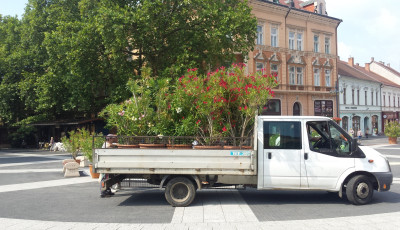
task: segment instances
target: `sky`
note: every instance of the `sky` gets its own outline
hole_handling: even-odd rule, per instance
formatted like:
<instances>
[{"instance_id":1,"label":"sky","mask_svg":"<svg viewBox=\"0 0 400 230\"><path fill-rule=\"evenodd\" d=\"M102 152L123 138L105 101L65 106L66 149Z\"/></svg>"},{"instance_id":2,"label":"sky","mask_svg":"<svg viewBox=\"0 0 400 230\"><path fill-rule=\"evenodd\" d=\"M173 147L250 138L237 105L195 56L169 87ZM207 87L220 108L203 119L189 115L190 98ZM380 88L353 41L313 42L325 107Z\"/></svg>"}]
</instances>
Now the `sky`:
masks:
<instances>
[{"instance_id":1,"label":"sky","mask_svg":"<svg viewBox=\"0 0 400 230\"><path fill-rule=\"evenodd\" d=\"M338 29L338 54L341 60L347 61L349 57L354 57L354 61L363 66L367 63L371 62L371 56L376 61L381 61L386 63L390 63L391 67L400 72L400 14L398 13L400 9L400 0L326 0L327 11L329 16L343 20ZM0 14L13 16L17 15L21 18L28 0L0 0Z\"/></svg>"}]
</instances>

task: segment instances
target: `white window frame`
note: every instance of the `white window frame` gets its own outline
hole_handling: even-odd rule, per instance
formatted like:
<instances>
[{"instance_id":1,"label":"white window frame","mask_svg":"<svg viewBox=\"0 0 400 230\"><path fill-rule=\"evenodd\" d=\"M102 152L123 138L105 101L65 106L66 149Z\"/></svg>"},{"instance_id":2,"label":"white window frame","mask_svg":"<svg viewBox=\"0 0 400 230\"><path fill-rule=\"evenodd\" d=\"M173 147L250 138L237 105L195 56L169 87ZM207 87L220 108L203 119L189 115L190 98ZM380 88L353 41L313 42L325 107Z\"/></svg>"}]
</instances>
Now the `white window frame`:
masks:
<instances>
[{"instance_id":1,"label":"white window frame","mask_svg":"<svg viewBox=\"0 0 400 230\"><path fill-rule=\"evenodd\" d=\"M317 53L319 52L319 36L318 34L314 34L313 40L314 44L314 52Z\"/></svg>"},{"instance_id":2,"label":"white window frame","mask_svg":"<svg viewBox=\"0 0 400 230\"><path fill-rule=\"evenodd\" d=\"M295 80L296 72L295 67L293 66L289 66L289 84L291 85L295 85L296 83L296 78Z\"/></svg>"},{"instance_id":3,"label":"white window frame","mask_svg":"<svg viewBox=\"0 0 400 230\"><path fill-rule=\"evenodd\" d=\"M331 71L330 69L326 69L325 72L325 86L330 87L331 85Z\"/></svg>"},{"instance_id":4,"label":"white window frame","mask_svg":"<svg viewBox=\"0 0 400 230\"><path fill-rule=\"evenodd\" d=\"M274 25L271 25L271 47L277 47L279 46L278 41L278 26Z\"/></svg>"},{"instance_id":5,"label":"white window frame","mask_svg":"<svg viewBox=\"0 0 400 230\"><path fill-rule=\"evenodd\" d=\"M256 44L259 45L264 45L263 33L264 29L263 30L263 25L257 25L257 35Z\"/></svg>"},{"instance_id":6,"label":"white window frame","mask_svg":"<svg viewBox=\"0 0 400 230\"><path fill-rule=\"evenodd\" d=\"M325 36L325 52L326 54L330 54L331 53L330 50L331 38L329 36Z\"/></svg>"},{"instance_id":7,"label":"white window frame","mask_svg":"<svg viewBox=\"0 0 400 230\"><path fill-rule=\"evenodd\" d=\"M320 86L320 69L316 68L315 67L313 71L314 77L314 86Z\"/></svg>"},{"instance_id":8,"label":"white window frame","mask_svg":"<svg viewBox=\"0 0 400 230\"><path fill-rule=\"evenodd\" d=\"M304 77L303 73L304 71L303 72L303 67L296 67L297 84L298 85L303 85L303 81Z\"/></svg>"},{"instance_id":9,"label":"white window frame","mask_svg":"<svg viewBox=\"0 0 400 230\"><path fill-rule=\"evenodd\" d=\"M264 69L264 63L260 62L256 62L256 70L257 72Z\"/></svg>"},{"instance_id":10,"label":"white window frame","mask_svg":"<svg viewBox=\"0 0 400 230\"><path fill-rule=\"evenodd\" d=\"M270 66L271 68L271 75L275 75L273 74L276 73L276 79L278 82L279 78L279 68L278 64L273 63L272 62ZM276 68L273 67L275 66Z\"/></svg>"},{"instance_id":11,"label":"white window frame","mask_svg":"<svg viewBox=\"0 0 400 230\"><path fill-rule=\"evenodd\" d=\"M289 31L289 49L294 50L295 48L295 43L296 33L293 31Z\"/></svg>"},{"instance_id":12,"label":"white window frame","mask_svg":"<svg viewBox=\"0 0 400 230\"><path fill-rule=\"evenodd\" d=\"M303 49L303 33L299 32L298 31L296 38L297 36L297 50L302 51Z\"/></svg>"}]
</instances>

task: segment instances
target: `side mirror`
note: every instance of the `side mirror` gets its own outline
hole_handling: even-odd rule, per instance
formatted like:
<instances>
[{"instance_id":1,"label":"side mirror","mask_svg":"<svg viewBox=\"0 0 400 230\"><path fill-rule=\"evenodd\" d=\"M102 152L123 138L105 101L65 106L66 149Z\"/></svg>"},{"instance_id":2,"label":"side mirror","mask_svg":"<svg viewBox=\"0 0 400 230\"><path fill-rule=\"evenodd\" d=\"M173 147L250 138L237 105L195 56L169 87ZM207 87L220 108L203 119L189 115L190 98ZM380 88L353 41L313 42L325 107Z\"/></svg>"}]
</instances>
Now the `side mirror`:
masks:
<instances>
[{"instance_id":1,"label":"side mirror","mask_svg":"<svg viewBox=\"0 0 400 230\"><path fill-rule=\"evenodd\" d=\"M356 151L357 151L358 145L357 139L352 139L351 142L350 150L351 152L352 153Z\"/></svg>"}]
</instances>

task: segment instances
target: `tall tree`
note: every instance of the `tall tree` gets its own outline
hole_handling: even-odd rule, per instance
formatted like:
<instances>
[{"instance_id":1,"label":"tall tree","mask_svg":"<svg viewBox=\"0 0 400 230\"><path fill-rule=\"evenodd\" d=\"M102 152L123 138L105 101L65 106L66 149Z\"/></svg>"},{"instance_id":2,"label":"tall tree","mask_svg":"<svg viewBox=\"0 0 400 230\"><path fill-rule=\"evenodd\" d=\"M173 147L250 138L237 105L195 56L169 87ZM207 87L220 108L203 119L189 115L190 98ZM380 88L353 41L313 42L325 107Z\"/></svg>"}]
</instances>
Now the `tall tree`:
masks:
<instances>
[{"instance_id":1,"label":"tall tree","mask_svg":"<svg viewBox=\"0 0 400 230\"><path fill-rule=\"evenodd\" d=\"M178 76L189 67L199 67L204 72L217 66L234 60L236 52L244 55L254 47L256 20L251 13L251 9L248 5L247 0L242 1L232 0L135 0L127 0L113 1L101 0L101 7L96 17L99 30L104 39L106 47L113 53L122 52L133 56L135 67L138 71L146 62L156 75L165 75L178 74Z\"/></svg>"}]
</instances>

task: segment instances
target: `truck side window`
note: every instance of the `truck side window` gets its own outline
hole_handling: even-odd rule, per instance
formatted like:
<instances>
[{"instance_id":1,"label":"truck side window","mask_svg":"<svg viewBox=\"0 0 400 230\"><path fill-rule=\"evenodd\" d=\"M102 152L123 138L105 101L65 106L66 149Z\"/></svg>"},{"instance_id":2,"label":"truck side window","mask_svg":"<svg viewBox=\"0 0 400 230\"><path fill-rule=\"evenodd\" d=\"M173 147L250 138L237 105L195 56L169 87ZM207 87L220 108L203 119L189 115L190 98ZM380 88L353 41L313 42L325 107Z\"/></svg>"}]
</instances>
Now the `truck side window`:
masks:
<instances>
[{"instance_id":1,"label":"truck side window","mask_svg":"<svg viewBox=\"0 0 400 230\"><path fill-rule=\"evenodd\" d=\"M349 146L350 146L350 137L341 128L336 125L331 121L315 121L311 122L307 122L307 129L309 141L309 145L311 150L317 152L338 157L347 157L351 154Z\"/></svg>"},{"instance_id":2,"label":"truck side window","mask_svg":"<svg viewBox=\"0 0 400 230\"><path fill-rule=\"evenodd\" d=\"M263 125L264 133L264 149L302 149L301 132L301 122L273 122L265 121Z\"/></svg>"}]
</instances>

